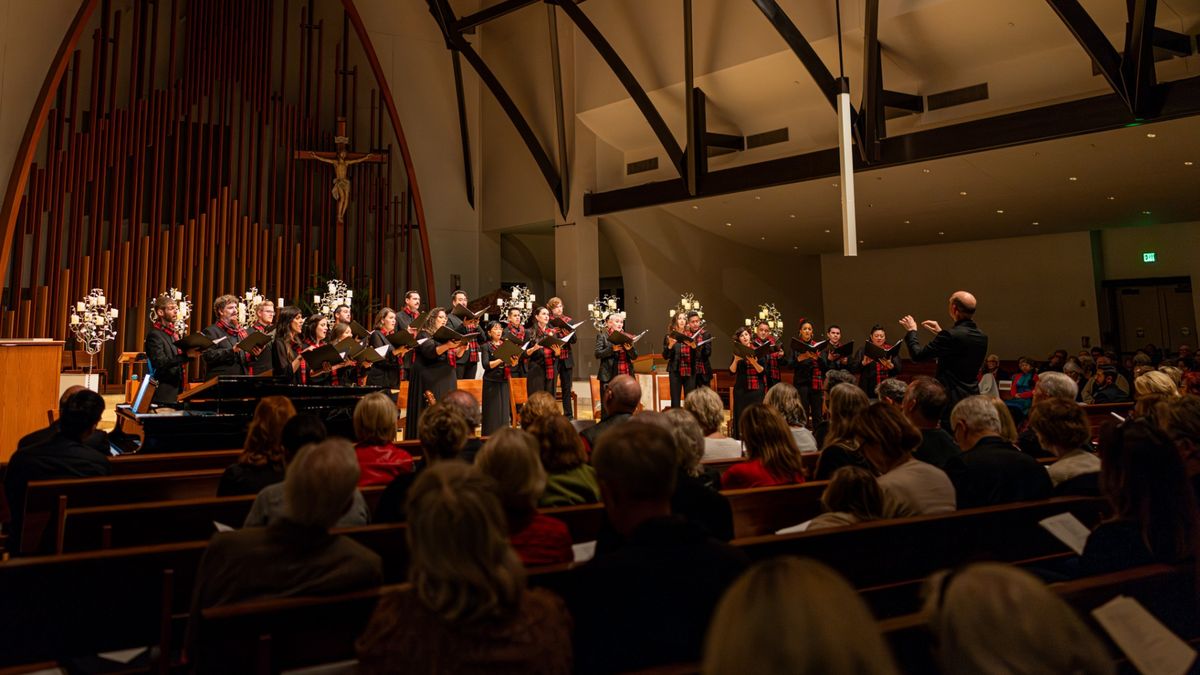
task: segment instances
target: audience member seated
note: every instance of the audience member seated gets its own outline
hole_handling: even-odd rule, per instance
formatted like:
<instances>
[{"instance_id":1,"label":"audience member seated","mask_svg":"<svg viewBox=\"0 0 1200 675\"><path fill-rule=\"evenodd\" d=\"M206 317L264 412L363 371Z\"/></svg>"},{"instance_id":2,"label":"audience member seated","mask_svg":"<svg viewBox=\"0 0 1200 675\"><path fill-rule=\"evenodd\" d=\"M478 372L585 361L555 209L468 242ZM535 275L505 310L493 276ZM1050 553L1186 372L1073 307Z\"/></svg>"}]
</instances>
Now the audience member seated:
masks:
<instances>
[{"instance_id":1,"label":"audience member seated","mask_svg":"<svg viewBox=\"0 0 1200 675\"><path fill-rule=\"evenodd\" d=\"M806 529L811 530L845 526L884 518L884 496L879 483L871 472L858 466L845 466L835 471L821 498L821 503L825 512L810 521Z\"/></svg>"},{"instance_id":2,"label":"audience member seated","mask_svg":"<svg viewBox=\"0 0 1200 675\"><path fill-rule=\"evenodd\" d=\"M1080 571L1086 575L1100 574L1152 563L1178 563L1195 556L1200 521L1194 493L1189 485L1182 460L1176 447L1164 432L1146 422L1130 421L1120 425L1106 424L1100 436L1101 474L1101 489L1112 507L1113 517L1098 526L1089 536L1079 563Z\"/></svg>"},{"instance_id":3,"label":"audience member seated","mask_svg":"<svg viewBox=\"0 0 1200 675\"><path fill-rule=\"evenodd\" d=\"M256 494L269 485L281 482L284 478L285 464L284 452L281 440L282 429L296 413L294 406L288 398L281 396L269 396L261 399L256 407L246 435L243 451L236 463L226 469L218 485L217 496L228 496Z\"/></svg>"},{"instance_id":4,"label":"audience member seated","mask_svg":"<svg viewBox=\"0 0 1200 675\"><path fill-rule=\"evenodd\" d=\"M747 461L734 464L721 475L722 488L727 489L751 488L803 483L805 476L801 454L783 417L773 408L762 403L752 403L743 411L738 426L747 454Z\"/></svg>"},{"instance_id":5,"label":"audience member seated","mask_svg":"<svg viewBox=\"0 0 1200 675\"><path fill-rule=\"evenodd\" d=\"M220 533L213 536L197 570L188 631L188 645L196 645L196 621L202 609L253 600L344 593L377 586L382 583L382 561L376 553L349 538L329 532L351 504L360 473L353 446L347 440L336 438L303 448L288 467L284 485L288 507L286 516L264 527Z\"/></svg>"},{"instance_id":6,"label":"audience member seated","mask_svg":"<svg viewBox=\"0 0 1200 675\"><path fill-rule=\"evenodd\" d=\"M734 535L732 509L728 499L717 491L720 479L717 472L708 473L704 471L702 463L705 438L702 430L694 415L682 408L672 408L660 414L671 434L677 456L678 465L676 488L671 500L672 513L705 527L713 537L722 541L730 541ZM643 413L634 422L640 422L641 417L650 413Z\"/></svg>"},{"instance_id":7,"label":"audience member seated","mask_svg":"<svg viewBox=\"0 0 1200 675\"><path fill-rule=\"evenodd\" d=\"M1183 393L1181 389L1182 384L1183 370L1173 365L1166 365L1159 365L1158 371L1164 373L1170 378L1180 396Z\"/></svg>"},{"instance_id":8,"label":"audience member seated","mask_svg":"<svg viewBox=\"0 0 1200 675\"><path fill-rule=\"evenodd\" d=\"M1090 383L1090 391L1085 389L1084 402L1094 404L1117 403L1129 402L1130 398L1127 389L1123 389L1117 384L1118 372L1114 366L1099 366L1096 375Z\"/></svg>"},{"instance_id":9,"label":"audience member seated","mask_svg":"<svg viewBox=\"0 0 1200 675\"><path fill-rule=\"evenodd\" d=\"M541 462L548 475L546 487L538 504L540 508L595 503L600 500L600 493L595 471L588 463L588 456L581 438L559 407L557 414L543 417L536 421L529 430L538 441Z\"/></svg>"},{"instance_id":10,"label":"audience member seated","mask_svg":"<svg viewBox=\"0 0 1200 675\"><path fill-rule=\"evenodd\" d=\"M4 486L10 514L8 551L20 551L20 539L23 522L26 490L30 481L89 477L110 475L110 467L107 456L84 442L94 434L104 410L104 400L99 394L85 389L70 396L61 405L55 434L40 442L18 448L8 461L4 482Z\"/></svg>"},{"instance_id":11,"label":"audience member seated","mask_svg":"<svg viewBox=\"0 0 1200 675\"><path fill-rule=\"evenodd\" d=\"M703 459L709 461L742 458L742 443L725 435L722 431L725 424L725 411L719 395L709 387L699 387L684 398L683 408L695 416L705 436L705 447Z\"/></svg>"},{"instance_id":12,"label":"audience member seated","mask_svg":"<svg viewBox=\"0 0 1200 675\"><path fill-rule=\"evenodd\" d=\"M817 561L792 557L778 557L758 563L736 581L723 596L717 608L705 642L701 672L706 674L771 673L802 675L851 674L891 675L899 672L871 612L852 586L832 569Z\"/></svg>"},{"instance_id":13,"label":"audience member seated","mask_svg":"<svg viewBox=\"0 0 1200 675\"><path fill-rule=\"evenodd\" d=\"M412 489L407 509L410 516L406 534L411 556L407 585L382 597L357 644L359 673L452 673L459 674L566 675L572 671L570 619L560 598L543 589L528 589L520 559L507 540L503 510L491 487L491 481L463 462L441 462L420 473Z\"/></svg>"},{"instance_id":14,"label":"audience member seated","mask_svg":"<svg viewBox=\"0 0 1200 675\"><path fill-rule=\"evenodd\" d=\"M856 386L843 387L840 383L828 391L826 396L828 429L814 475L817 480L828 480L839 467L851 465L870 469L867 462L857 450L857 443L853 431L854 420L869 406L869 401L865 393Z\"/></svg>"},{"instance_id":15,"label":"audience member seated","mask_svg":"<svg viewBox=\"0 0 1200 675\"><path fill-rule=\"evenodd\" d=\"M962 460L961 451L950 434L939 425L949 400L944 386L934 378L927 376L918 376L910 382L901 405L906 416L920 432L922 437L921 444L913 453L914 458L942 469L958 490L965 471L965 465Z\"/></svg>"},{"instance_id":16,"label":"audience member seated","mask_svg":"<svg viewBox=\"0 0 1200 675\"><path fill-rule=\"evenodd\" d=\"M1012 675L1031 675L1049 673L1080 673L1110 675L1116 672L1115 663L1103 644L1066 603L1034 576L1015 567L998 563L974 563L960 570L934 573L925 584L925 613L937 646L935 654L944 673L1002 673ZM1021 620L1013 619L1018 612Z\"/></svg>"},{"instance_id":17,"label":"audience member seated","mask_svg":"<svg viewBox=\"0 0 1200 675\"><path fill-rule=\"evenodd\" d=\"M1159 427L1174 441L1184 466L1186 474L1193 487L1193 491L1200 503L1200 397L1189 395L1169 399L1164 405L1158 418Z\"/></svg>"},{"instance_id":18,"label":"audience member seated","mask_svg":"<svg viewBox=\"0 0 1200 675\"><path fill-rule=\"evenodd\" d=\"M887 378L879 383L876 388L876 393L879 400L892 405L899 405L903 399L907 389L907 384L902 380L895 378Z\"/></svg>"},{"instance_id":19,"label":"audience member seated","mask_svg":"<svg viewBox=\"0 0 1200 675\"><path fill-rule=\"evenodd\" d=\"M890 518L953 512L956 505L956 490L948 476L941 469L913 458L912 453L920 445L921 435L897 407L878 401L858 416L853 430L859 444L858 450L874 468L879 475L878 481L885 498L884 509L886 516Z\"/></svg>"},{"instance_id":20,"label":"audience member seated","mask_svg":"<svg viewBox=\"0 0 1200 675\"><path fill-rule=\"evenodd\" d=\"M1076 361L1071 361L1064 365L1063 374L1067 376L1075 384L1077 393L1076 397L1077 401L1081 399L1078 393L1089 377L1092 376L1088 374L1089 368L1094 375L1094 363L1090 356L1082 356ZM1044 379L1044 375L1040 379Z\"/></svg>"},{"instance_id":21,"label":"audience member seated","mask_svg":"<svg viewBox=\"0 0 1200 675\"><path fill-rule=\"evenodd\" d=\"M527 432L506 426L493 434L476 457L476 468L495 482L495 490L505 514L510 543L526 566L547 565L573 561L572 539L566 524L560 520L537 513L537 504L546 486L547 476L540 459L537 439Z\"/></svg>"},{"instance_id":22,"label":"audience member seated","mask_svg":"<svg viewBox=\"0 0 1200 675\"><path fill-rule=\"evenodd\" d=\"M1001 426L1000 436L1006 441L1016 446L1019 436L1016 423L1011 413L1011 409L1007 406L1005 402L999 399L991 399L992 403L996 410Z\"/></svg>"},{"instance_id":23,"label":"audience member seated","mask_svg":"<svg viewBox=\"0 0 1200 675\"><path fill-rule=\"evenodd\" d=\"M605 416L597 423L583 430L581 434L590 449L595 448L602 435L628 421L636 410L641 400L641 388L637 380L629 375L618 375L610 381L604 391L604 399L603 408Z\"/></svg>"},{"instance_id":24,"label":"audience member seated","mask_svg":"<svg viewBox=\"0 0 1200 675\"><path fill-rule=\"evenodd\" d=\"M311 413L302 413L294 416L283 426L280 436L284 467L291 463L301 448L324 441L327 436L327 430L321 418ZM242 527L263 527L287 515L285 482L281 481L264 488L258 493ZM351 506L336 523L336 528L368 524L371 519L370 510L360 491L355 489Z\"/></svg>"},{"instance_id":25,"label":"audience member seated","mask_svg":"<svg viewBox=\"0 0 1200 675\"><path fill-rule=\"evenodd\" d=\"M1009 409L1015 421L1020 422L1024 420L1032 404L1033 392L1038 380L1038 376L1033 361L1027 357L1022 356L1018 359L1019 371L1012 379L1010 387L1010 397L1005 403ZM1056 372L1052 367L1048 372Z\"/></svg>"},{"instance_id":26,"label":"audience member seated","mask_svg":"<svg viewBox=\"0 0 1200 675\"><path fill-rule=\"evenodd\" d=\"M823 385L826 393L822 403L823 419L814 427L813 432L818 448L823 448L830 427L829 412L830 402L828 393L839 384L844 383L857 384L857 378L854 374L842 369L827 371Z\"/></svg>"},{"instance_id":27,"label":"audience member seated","mask_svg":"<svg viewBox=\"0 0 1200 675\"><path fill-rule=\"evenodd\" d=\"M1186 394L1196 396L1200 396L1200 370L1193 370L1183 374L1181 378L1181 391Z\"/></svg>"},{"instance_id":28,"label":"audience member seated","mask_svg":"<svg viewBox=\"0 0 1200 675\"><path fill-rule=\"evenodd\" d=\"M59 421L56 420L46 427L25 435L17 442L17 449L41 443L51 439L59 432ZM97 429L82 442L86 445L93 448L106 457L111 454L111 447L109 441L109 435L104 431ZM60 412L65 406L67 400L75 394L89 389L81 385L71 385L66 388L60 396L58 408Z\"/></svg>"},{"instance_id":29,"label":"audience member seated","mask_svg":"<svg viewBox=\"0 0 1200 675\"><path fill-rule=\"evenodd\" d=\"M1052 486L1048 473L1035 459L1022 453L1011 443L1001 437L1002 428L999 414L991 399L983 396L971 396L959 402L951 412L951 422L956 443L965 450L962 455L966 470L958 492L958 508L963 509L1045 498L1051 496Z\"/></svg>"},{"instance_id":30,"label":"audience member seated","mask_svg":"<svg viewBox=\"0 0 1200 675\"><path fill-rule=\"evenodd\" d=\"M462 451L470 434L467 420L457 407L439 402L428 408L422 413L419 424L419 434L423 455L423 463L413 472L398 475L384 490L375 511L375 522L402 522L406 520L405 506L408 493L421 469L443 461L461 460Z\"/></svg>"},{"instance_id":31,"label":"audience member seated","mask_svg":"<svg viewBox=\"0 0 1200 675\"><path fill-rule=\"evenodd\" d=\"M817 452L818 448L814 436L807 427L807 418L797 390L792 385L785 382L779 382L772 386L766 393L763 403L773 408L783 416L793 436L794 441L801 452Z\"/></svg>"},{"instance_id":32,"label":"audience member seated","mask_svg":"<svg viewBox=\"0 0 1200 675\"><path fill-rule=\"evenodd\" d=\"M659 665L699 661L704 634L713 610L724 591L747 565L743 553L710 537L705 530L671 514L671 500L677 473L677 460L670 434L654 425L629 423L603 436L592 458L600 483L608 521L625 542L618 549L602 554L571 572L567 596L568 605L575 620L575 665L578 673L622 672Z\"/></svg>"},{"instance_id":33,"label":"audience member seated","mask_svg":"<svg viewBox=\"0 0 1200 675\"><path fill-rule=\"evenodd\" d=\"M357 442L355 450L361 468L360 487L388 484L401 474L412 474L414 470L414 460L408 452L395 445L398 412L394 401L382 392L375 392L360 399L354 410L353 424Z\"/></svg>"},{"instance_id":34,"label":"audience member seated","mask_svg":"<svg viewBox=\"0 0 1200 675\"><path fill-rule=\"evenodd\" d=\"M1032 401L1032 407L1036 407L1041 402L1052 399L1074 402L1078 400L1078 386L1066 373L1048 372L1041 375L1034 389ZM1023 452L1038 459L1054 456L1049 449L1045 448L1027 420L1024 427L1017 436L1017 447Z\"/></svg>"},{"instance_id":35,"label":"audience member seated","mask_svg":"<svg viewBox=\"0 0 1200 675\"><path fill-rule=\"evenodd\" d=\"M440 402L458 408L466 420L469 428L469 434L460 456L462 460L468 463L473 463L477 454L482 447L484 441L476 435L476 430L480 428L482 421L482 413L480 403L471 392L457 389L444 395Z\"/></svg>"},{"instance_id":36,"label":"audience member seated","mask_svg":"<svg viewBox=\"0 0 1200 675\"><path fill-rule=\"evenodd\" d=\"M529 395L525 404L521 406L519 413L519 425L521 429L528 431L535 422L544 418L562 414L562 410L551 393L543 391L538 391Z\"/></svg>"},{"instance_id":37,"label":"audience member seated","mask_svg":"<svg viewBox=\"0 0 1200 675\"><path fill-rule=\"evenodd\" d=\"M1000 357L995 354L989 354L986 358L978 376L978 383L980 394L994 398L1000 398L999 382L1009 379L1009 374L1000 368Z\"/></svg>"},{"instance_id":38,"label":"audience member seated","mask_svg":"<svg viewBox=\"0 0 1200 675\"><path fill-rule=\"evenodd\" d=\"M1049 398L1034 405L1030 417L1030 429L1037 435L1040 445L1058 459L1046 467L1056 494L1099 495L1099 473L1101 469L1101 461L1090 449L1090 425L1086 414L1081 406L1071 401L1058 398Z\"/></svg>"},{"instance_id":39,"label":"audience member seated","mask_svg":"<svg viewBox=\"0 0 1200 675\"><path fill-rule=\"evenodd\" d=\"M1175 383L1168 374L1158 370L1151 370L1135 378L1134 382L1135 394L1135 400L1150 395L1177 396L1181 395Z\"/></svg>"}]
</instances>

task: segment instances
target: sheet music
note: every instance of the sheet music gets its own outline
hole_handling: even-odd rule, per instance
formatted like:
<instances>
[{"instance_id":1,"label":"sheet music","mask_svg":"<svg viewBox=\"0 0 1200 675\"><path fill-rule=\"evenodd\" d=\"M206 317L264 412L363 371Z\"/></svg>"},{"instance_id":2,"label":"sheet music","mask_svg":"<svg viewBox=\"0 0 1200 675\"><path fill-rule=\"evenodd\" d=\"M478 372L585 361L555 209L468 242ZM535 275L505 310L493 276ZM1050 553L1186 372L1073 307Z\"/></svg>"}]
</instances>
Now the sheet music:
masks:
<instances>
[{"instance_id":1,"label":"sheet music","mask_svg":"<svg viewBox=\"0 0 1200 675\"><path fill-rule=\"evenodd\" d=\"M1078 555L1082 555L1085 546L1090 533L1087 527L1070 512L1066 512L1040 520L1038 524L1069 547Z\"/></svg>"},{"instance_id":2,"label":"sheet music","mask_svg":"<svg viewBox=\"0 0 1200 675\"><path fill-rule=\"evenodd\" d=\"M380 347L374 349L380 356L386 356L386 354L390 348L388 344Z\"/></svg>"},{"instance_id":3,"label":"sheet music","mask_svg":"<svg viewBox=\"0 0 1200 675\"><path fill-rule=\"evenodd\" d=\"M217 532L231 532L235 530L235 528L225 524L217 521L213 521L213 524Z\"/></svg>"},{"instance_id":4,"label":"sheet music","mask_svg":"<svg viewBox=\"0 0 1200 675\"><path fill-rule=\"evenodd\" d=\"M795 533L805 532L808 528L812 521L813 520L809 520L796 525L780 529L775 532L776 535L783 535Z\"/></svg>"},{"instance_id":5,"label":"sheet music","mask_svg":"<svg viewBox=\"0 0 1200 675\"><path fill-rule=\"evenodd\" d=\"M1143 675L1178 675L1188 672L1197 655L1196 651L1172 632L1150 613L1136 600L1127 596L1118 596L1109 602L1093 610L1092 615Z\"/></svg>"},{"instance_id":6,"label":"sheet music","mask_svg":"<svg viewBox=\"0 0 1200 675\"><path fill-rule=\"evenodd\" d=\"M573 544L572 548L574 556L574 562L579 563L586 562L590 560L594 557L597 544L596 540Z\"/></svg>"}]
</instances>

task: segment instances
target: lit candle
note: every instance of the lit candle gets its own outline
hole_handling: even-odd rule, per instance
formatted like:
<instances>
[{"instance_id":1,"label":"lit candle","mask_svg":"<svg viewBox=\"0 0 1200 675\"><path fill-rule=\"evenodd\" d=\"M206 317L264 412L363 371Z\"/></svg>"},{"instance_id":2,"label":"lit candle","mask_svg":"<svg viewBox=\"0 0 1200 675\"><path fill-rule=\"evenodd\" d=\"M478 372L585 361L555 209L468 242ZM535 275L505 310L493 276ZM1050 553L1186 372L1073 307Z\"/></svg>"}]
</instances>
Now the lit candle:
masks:
<instances>
[{"instance_id":1,"label":"lit candle","mask_svg":"<svg viewBox=\"0 0 1200 675\"><path fill-rule=\"evenodd\" d=\"M77 312L81 312L85 311L85 306L84 302L80 301L76 303L76 310Z\"/></svg>"},{"instance_id":2,"label":"lit candle","mask_svg":"<svg viewBox=\"0 0 1200 675\"><path fill-rule=\"evenodd\" d=\"M314 294L313 299L314 304L318 304L319 305L321 301L321 299L319 295L315 295Z\"/></svg>"},{"instance_id":3,"label":"lit candle","mask_svg":"<svg viewBox=\"0 0 1200 675\"><path fill-rule=\"evenodd\" d=\"M346 296L348 299L353 297L353 291L349 289L346 292Z\"/></svg>"},{"instance_id":4,"label":"lit candle","mask_svg":"<svg viewBox=\"0 0 1200 675\"><path fill-rule=\"evenodd\" d=\"M745 324L747 327L751 326L751 319L747 318L746 320L745 318Z\"/></svg>"},{"instance_id":5,"label":"lit candle","mask_svg":"<svg viewBox=\"0 0 1200 675\"><path fill-rule=\"evenodd\" d=\"M503 299L499 298L498 298L496 302L497 307L502 307L504 303Z\"/></svg>"},{"instance_id":6,"label":"lit candle","mask_svg":"<svg viewBox=\"0 0 1200 675\"><path fill-rule=\"evenodd\" d=\"M529 297L529 301L531 302L536 300L536 296L532 294L530 294Z\"/></svg>"},{"instance_id":7,"label":"lit candle","mask_svg":"<svg viewBox=\"0 0 1200 675\"><path fill-rule=\"evenodd\" d=\"M764 309L759 311L759 318L766 319L767 317L767 311Z\"/></svg>"},{"instance_id":8,"label":"lit candle","mask_svg":"<svg viewBox=\"0 0 1200 675\"><path fill-rule=\"evenodd\" d=\"M174 299L178 301L182 299L182 293L179 291L175 291L174 294Z\"/></svg>"},{"instance_id":9,"label":"lit candle","mask_svg":"<svg viewBox=\"0 0 1200 675\"><path fill-rule=\"evenodd\" d=\"M588 304L586 309L590 312L594 312L595 308L594 304Z\"/></svg>"},{"instance_id":10,"label":"lit candle","mask_svg":"<svg viewBox=\"0 0 1200 675\"><path fill-rule=\"evenodd\" d=\"M336 286L335 282L330 281L327 286L329 294L330 293L334 293L336 290Z\"/></svg>"},{"instance_id":11,"label":"lit candle","mask_svg":"<svg viewBox=\"0 0 1200 675\"><path fill-rule=\"evenodd\" d=\"M76 326L80 324L80 317L76 314L72 314L70 318L70 324Z\"/></svg>"},{"instance_id":12,"label":"lit candle","mask_svg":"<svg viewBox=\"0 0 1200 675\"><path fill-rule=\"evenodd\" d=\"M110 316L115 319L119 317L118 309L113 307L110 311Z\"/></svg>"},{"instance_id":13,"label":"lit candle","mask_svg":"<svg viewBox=\"0 0 1200 675\"><path fill-rule=\"evenodd\" d=\"M279 297L277 307L278 309L282 309L284 306L284 299L281 297Z\"/></svg>"},{"instance_id":14,"label":"lit candle","mask_svg":"<svg viewBox=\"0 0 1200 675\"><path fill-rule=\"evenodd\" d=\"M675 309L671 309L670 311L669 309L669 316L670 318L674 318L676 314L676 310Z\"/></svg>"}]
</instances>

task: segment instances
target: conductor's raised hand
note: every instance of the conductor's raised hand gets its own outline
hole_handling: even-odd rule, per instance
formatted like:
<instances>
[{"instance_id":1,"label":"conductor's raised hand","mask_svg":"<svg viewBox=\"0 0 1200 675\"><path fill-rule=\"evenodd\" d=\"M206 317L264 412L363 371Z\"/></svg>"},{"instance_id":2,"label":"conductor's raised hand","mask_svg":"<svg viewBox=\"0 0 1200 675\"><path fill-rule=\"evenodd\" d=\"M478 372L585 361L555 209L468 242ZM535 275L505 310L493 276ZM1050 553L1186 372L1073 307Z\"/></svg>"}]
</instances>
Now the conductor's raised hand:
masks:
<instances>
[{"instance_id":1,"label":"conductor's raised hand","mask_svg":"<svg viewBox=\"0 0 1200 675\"><path fill-rule=\"evenodd\" d=\"M940 333L942 329L938 321L934 320L924 320L921 325L928 330L934 333Z\"/></svg>"},{"instance_id":2,"label":"conductor's raised hand","mask_svg":"<svg viewBox=\"0 0 1200 675\"><path fill-rule=\"evenodd\" d=\"M899 320L900 325L907 331L916 331L918 328L916 321L911 315L906 315Z\"/></svg>"}]
</instances>

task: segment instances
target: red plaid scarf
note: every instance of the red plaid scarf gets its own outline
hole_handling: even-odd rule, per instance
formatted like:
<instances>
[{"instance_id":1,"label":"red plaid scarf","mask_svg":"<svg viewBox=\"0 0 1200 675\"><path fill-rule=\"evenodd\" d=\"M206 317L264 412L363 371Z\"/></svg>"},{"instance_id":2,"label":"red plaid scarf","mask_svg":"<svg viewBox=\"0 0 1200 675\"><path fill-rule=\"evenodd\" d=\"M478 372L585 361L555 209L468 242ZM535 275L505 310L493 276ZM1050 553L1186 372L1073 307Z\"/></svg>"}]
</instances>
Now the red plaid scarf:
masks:
<instances>
[{"instance_id":1,"label":"red plaid scarf","mask_svg":"<svg viewBox=\"0 0 1200 675\"><path fill-rule=\"evenodd\" d=\"M247 337L247 330L243 327L239 326L235 327L231 326L223 320L219 320L216 325L231 338L236 338L237 342Z\"/></svg>"},{"instance_id":2,"label":"red plaid scarf","mask_svg":"<svg viewBox=\"0 0 1200 675\"><path fill-rule=\"evenodd\" d=\"M782 380L778 357L774 349L767 356L763 365L765 366L763 373L766 374L768 379L777 382ZM768 344L774 347L776 343L774 337L769 337L764 341L755 340L755 346L758 347Z\"/></svg>"},{"instance_id":3,"label":"red plaid scarf","mask_svg":"<svg viewBox=\"0 0 1200 675\"><path fill-rule=\"evenodd\" d=\"M678 374L683 377L691 376L693 372L693 365L692 348L685 342L679 342L679 349L677 361L677 366Z\"/></svg>"},{"instance_id":4,"label":"red plaid scarf","mask_svg":"<svg viewBox=\"0 0 1200 675\"><path fill-rule=\"evenodd\" d=\"M479 360L479 342L475 339L470 339L467 344L467 350L464 355L465 362L470 363L477 363Z\"/></svg>"},{"instance_id":5,"label":"red plaid scarf","mask_svg":"<svg viewBox=\"0 0 1200 675\"><path fill-rule=\"evenodd\" d=\"M174 341L178 339L173 324L165 324L159 321L153 323L153 327L165 333Z\"/></svg>"},{"instance_id":6,"label":"red plaid scarf","mask_svg":"<svg viewBox=\"0 0 1200 675\"><path fill-rule=\"evenodd\" d=\"M508 332L519 342L524 342L525 336L525 327L515 324L510 324L507 325Z\"/></svg>"},{"instance_id":7,"label":"red plaid scarf","mask_svg":"<svg viewBox=\"0 0 1200 675\"><path fill-rule=\"evenodd\" d=\"M875 383L878 384L889 377L889 369L884 366L880 360L876 359L871 365L873 365L875 369ZM885 343L882 348L888 350L892 348L892 345Z\"/></svg>"},{"instance_id":8,"label":"red plaid scarf","mask_svg":"<svg viewBox=\"0 0 1200 675\"><path fill-rule=\"evenodd\" d=\"M402 310L406 315L413 319L417 318L419 316L419 312L414 312L410 310L406 305Z\"/></svg>"},{"instance_id":9,"label":"red plaid scarf","mask_svg":"<svg viewBox=\"0 0 1200 675\"><path fill-rule=\"evenodd\" d=\"M614 347L614 354L616 358L616 373L619 375L628 375L632 374L632 365L627 351L623 349L619 350ZM611 336L615 331L610 329L608 335Z\"/></svg>"},{"instance_id":10,"label":"red plaid scarf","mask_svg":"<svg viewBox=\"0 0 1200 675\"><path fill-rule=\"evenodd\" d=\"M707 378L711 376L711 374L702 361L696 362L694 357L694 372L699 377ZM702 328L693 335L693 341L698 344L708 338L707 334ZM701 347L697 347L697 358L702 348Z\"/></svg>"},{"instance_id":11,"label":"red plaid scarf","mask_svg":"<svg viewBox=\"0 0 1200 675\"><path fill-rule=\"evenodd\" d=\"M823 373L817 362L817 358L811 358L802 362L798 361L795 366L796 374L797 378L806 376L804 369L807 368L811 378L809 386L813 391L819 391L823 389ZM810 340L806 344L810 346L814 346L815 342ZM800 385L799 378L795 384Z\"/></svg>"},{"instance_id":12,"label":"red plaid scarf","mask_svg":"<svg viewBox=\"0 0 1200 675\"><path fill-rule=\"evenodd\" d=\"M320 343L308 340L307 338L302 338L300 343L293 343L293 350L299 355L311 350L315 349L320 346ZM309 377L309 370L307 361L301 358L300 367L300 384L307 384Z\"/></svg>"},{"instance_id":13,"label":"red plaid scarf","mask_svg":"<svg viewBox=\"0 0 1200 675\"><path fill-rule=\"evenodd\" d=\"M764 388L764 381L763 377L767 370L756 372L753 366L748 361L744 360L738 364L739 369L744 369L745 376L744 378L747 391L756 391Z\"/></svg>"},{"instance_id":14,"label":"red plaid scarf","mask_svg":"<svg viewBox=\"0 0 1200 675\"><path fill-rule=\"evenodd\" d=\"M570 343L562 345L559 356L559 360L565 360L570 357L571 351ZM563 338L570 332L562 328L557 328L555 333L558 337ZM572 323L572 318L564 314L559 317L568 324Z\"/></svg>"},{"instance_id":15,"label":"red plaid scarf","mask_svg":"<svg viewBox=\"0 0 1200 675\"><path fill-rule=\"evenodd\" d=\"M556 358L553 349L542 346L543 358L543 365L545 373L546 381L550 382L554 381L555 373ZM535 327L533 340L536 342L546 336L554 335L555 329L549 329L544 332L538 331Z\"/></svg>"}]
</instances>

